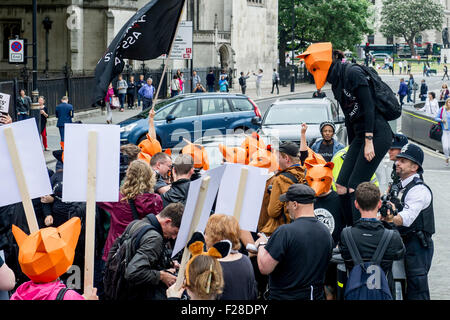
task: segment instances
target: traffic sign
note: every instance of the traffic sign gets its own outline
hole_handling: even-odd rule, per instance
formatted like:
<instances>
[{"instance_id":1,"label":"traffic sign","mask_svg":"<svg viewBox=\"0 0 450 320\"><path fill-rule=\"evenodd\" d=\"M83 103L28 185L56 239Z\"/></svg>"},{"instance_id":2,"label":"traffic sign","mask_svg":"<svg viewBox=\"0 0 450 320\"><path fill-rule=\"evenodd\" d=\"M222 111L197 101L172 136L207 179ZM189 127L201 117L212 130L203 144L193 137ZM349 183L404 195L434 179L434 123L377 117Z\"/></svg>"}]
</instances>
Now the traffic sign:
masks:
<instances>
[{"instance_id":1,"label":"traffic sign","mask_svg":"<svg viewBox=\"0 0 450 320\"><path fill-rule=\"evenodd\" d=\"M187 59L188 60L192 59L193 49L193 21L181 21L179 25L177 33L173 44L171 53L170 58L176 60L183 60ZM167 57L165 54L157 58L160 59L166 59Z\"/></svg>"},{"instance_id":2,"label":"traffic sign","mask_svg":"<svg viewBox=\"0 0 450 320\"><path fill-rule=\"evenodd\" d=\"M25 63L25 51L24 40L22 39L10 39L9 42L9 63Z\"/></svg>"}]
</instances>

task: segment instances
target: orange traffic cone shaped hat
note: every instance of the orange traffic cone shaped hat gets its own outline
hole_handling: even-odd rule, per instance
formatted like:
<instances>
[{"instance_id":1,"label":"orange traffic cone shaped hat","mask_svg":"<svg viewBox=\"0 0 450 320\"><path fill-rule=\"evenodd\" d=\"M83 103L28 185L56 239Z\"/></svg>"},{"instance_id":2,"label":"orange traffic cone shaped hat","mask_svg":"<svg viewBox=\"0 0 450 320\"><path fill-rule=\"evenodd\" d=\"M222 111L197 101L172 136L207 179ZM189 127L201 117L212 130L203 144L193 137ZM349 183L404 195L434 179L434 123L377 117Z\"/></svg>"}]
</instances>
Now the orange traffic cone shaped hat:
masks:
<instances>
[{"instance_id":1,"label":"orange traffic cone shaped hat","mask_svg":"<svg viewBox=\"0 0 450 320\"><path fill-rule=\"evenodd\" d=\"M317 89L321 89L325 85L329 69L332 63L332 46L331 42L326 42L322 43L315 43L310 45L307 50L298 56L296 57L303 59L305 62L306 67L311 74L313 75Z\"/></svg>"},{"instance_id":2,"label":"orange traffic cone shaped hat","mask_svg":"<svg viewBox=\"0 0 450 320\"><path fill-rule=\"evenodd\" d=\"M23 273L29 277L34 283L45 283L54 281L68 270L72 264L74 259L75 251L81 229L81 221L78 217L74 217L57 228L51 227L41 229L27 236L21 229L14 225L12 227L13 234L19 247L19 263Z\"/></svg>"}]
</instances>

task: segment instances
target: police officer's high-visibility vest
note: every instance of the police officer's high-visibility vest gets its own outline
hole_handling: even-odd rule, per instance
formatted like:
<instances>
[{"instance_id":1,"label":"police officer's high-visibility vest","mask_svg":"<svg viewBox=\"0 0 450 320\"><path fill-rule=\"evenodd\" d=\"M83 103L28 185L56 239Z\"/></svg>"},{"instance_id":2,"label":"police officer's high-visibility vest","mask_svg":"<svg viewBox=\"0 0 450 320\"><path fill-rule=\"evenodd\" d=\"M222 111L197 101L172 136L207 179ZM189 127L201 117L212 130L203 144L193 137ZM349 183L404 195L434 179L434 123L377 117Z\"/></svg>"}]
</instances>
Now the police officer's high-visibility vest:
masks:
<instances>
[{"instance_id":1,"label":"police officer's high-visibility vest","mask_svg":"<svg viewBox=\"0 0 450 320\"><path fill-rule=\"evenodd\" d=\"M332 161L334 163L334 167L332 171L333 175L333 180L332 187L335 192L336 190L335 181L336 181L340 172L343 163L347 152L350 146L346 146L346 147L340 150L333 156ZM374 173L372 177L370 182L374 183L375 185L379 187L379 183L375 173Z\"/></svg>"}]
</instances>

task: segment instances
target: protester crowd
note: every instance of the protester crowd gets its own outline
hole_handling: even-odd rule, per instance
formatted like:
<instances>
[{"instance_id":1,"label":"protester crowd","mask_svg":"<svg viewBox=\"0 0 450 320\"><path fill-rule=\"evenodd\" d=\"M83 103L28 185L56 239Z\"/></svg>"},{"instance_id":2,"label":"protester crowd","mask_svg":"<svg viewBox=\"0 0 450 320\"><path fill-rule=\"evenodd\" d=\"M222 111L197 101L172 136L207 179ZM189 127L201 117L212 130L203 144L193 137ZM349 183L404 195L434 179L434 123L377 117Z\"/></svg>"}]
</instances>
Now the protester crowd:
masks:
<instances>
[{"instance_id":1,"label":"protester crowd","mask_svg":"<svg viewBox=\"0 0 450 320\"><path fill-rule=\"evenodd\" d=\"M148 137L138 145L121 145L119 202L96 202L94 287L82 293L81 288L66 289L72 284L66 270L73 264L84 270L86 203L62 201L64 162L64 149L52 152L57 161L55 171L48 169L53 193L32 201L40 229L38 237L30 236L22 203L0 207L0 247L5 253L5 259L0 259L0 290L9 290L13 300L41 299L46 300L78 299L123 300L145 299L240 300L270 299L277 300L310 300L337 299L337 264L332 261L333 253L340 252L347 268L346 299L390 299L394 297L392 266L394 260L405 259L406 282L405 295L406 299L430 299L427 277L433 254L434 217L431 191L423 180L423 151L400 134L393 134L385 118L376 108L365 77L361 70L342 61L342 52L326 47L331 52L327 72L315 72L314 47L302 54L319 90L327 80L344 111L350 144L346 149L334 137L336 128L331 121L320 124L321 138L309 149L306 139L307 125L302 123L300 145L289 141L281 142L278 147L266 145L256 132L247 137L240 147L219 146L224 161L269 169L270 176L266 182L256 233L242 230L237 219L213 208L204 232L194 234L185 248L191 255L184 271L182 285L176 283L183 251L171 258L192 181L200 178L210 168L203 147L186 141L186 145L177 156L170 150L163 150L156 137L154 122L155 110L150 108ZM401 196L392 196L388 202L382 202L380 190L371 180L378 165L387 152L394 163L388 194L402 190ZM363 264L379 267L382 287L369 288L358 276ZM55 238L64 249L64 257L57 261L56 254L44 245L49 237ZM40 270L36 252L50 261L47 270ZM183 75L179 73L173 79L175 91L181 91ZM349 110L356 100L362 108L355 119ZM348 95L341 94L342 88L353 88ZM450 103L444 107L447 113Z\"/></svg>"}]
</instances>

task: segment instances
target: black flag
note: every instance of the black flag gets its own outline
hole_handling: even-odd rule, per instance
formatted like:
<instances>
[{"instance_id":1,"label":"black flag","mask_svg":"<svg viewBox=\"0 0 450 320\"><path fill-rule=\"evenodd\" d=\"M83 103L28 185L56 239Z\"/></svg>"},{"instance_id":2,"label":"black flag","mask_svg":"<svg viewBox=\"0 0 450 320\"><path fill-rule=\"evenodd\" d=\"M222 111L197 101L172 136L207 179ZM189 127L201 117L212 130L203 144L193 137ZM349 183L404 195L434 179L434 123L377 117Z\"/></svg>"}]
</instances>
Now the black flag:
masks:
<instances>
[{"instance_id":1,"label":"black flag","mask_svg":"<svg viewBox=\"0 0 450 320\"><path fill-rule=\"evenodd\" d=\"M122 28L118 33L109 46L106 52L96 65L95 74L96 85L94 91L94 104L104 99L110 82L118 75L122 72L125 64L123 59L144 60L154 59L164 54L168 54L175 34L185 0L152 0L141 8Z\"/></svg>"}]
</instances>

